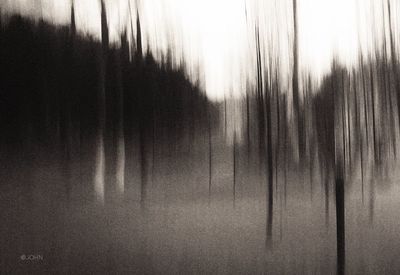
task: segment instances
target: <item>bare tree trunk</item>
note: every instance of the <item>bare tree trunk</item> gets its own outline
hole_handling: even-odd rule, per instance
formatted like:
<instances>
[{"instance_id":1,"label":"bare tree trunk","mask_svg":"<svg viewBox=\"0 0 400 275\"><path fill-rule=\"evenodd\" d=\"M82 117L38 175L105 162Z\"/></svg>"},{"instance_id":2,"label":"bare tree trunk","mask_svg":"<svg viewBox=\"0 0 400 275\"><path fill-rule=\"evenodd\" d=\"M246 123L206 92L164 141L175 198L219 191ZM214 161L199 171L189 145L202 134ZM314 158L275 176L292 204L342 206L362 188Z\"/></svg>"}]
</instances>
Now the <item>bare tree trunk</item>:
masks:
<instances>
[{"instance_id":1,"label":"bare tree trunk","mask_svg":"<svg viewBox=\"0 0 400 275\"><path fill-rule=\"evenodd\" d=\"M268 185L268 205L267 228L267 236L266 243L267 247L272 245L272 234L273 212L273 181L273 160L272 137L272 127L271 123L272 117L272 101L271 92L267 90L266 93L266 99L267 131L267 150L268 148L267 157L267 163Z\"/></svg>"},{"instance_id":2,"label":"bare tree trunk","mask_svg":"<svg viewBox=\"0 0 400 275\"><path fill-rule=\"evenodd\" d=\"M236 198L236 133L234 129L233 138L233 205L235 208Z\"/></svg>"},{"instance_id":3,"label":"bare tree trunk","mask_svg":"<svg viewBox=\"0 0 400 275\"><path fill-rule=\"evenodd\" d=\"M356 75L354 71L353 75L354 97L355 105L356 125L356 133L358 133L355 138L359 139L360 162L361 183L362 203L364 203L364 157L363 134L360 128L361 126L361 116L360 112L361 108L359 108L357 92L356 85Z\"/></svg>"},{"instance_id":4,"label":"bare tree trunk","mask_svg":"<svg viewBox=\"0 0 400 275\"><path fill-rule=\"evenodd\" d=\"M108 55L109 40L108 39L108 25L106 11L105 6L103 1L101 1L101 22L102 48L100 56L100 69L99 84L98 107L98 119L97 144L95 180L95 190L98 201L104 204L105 190L105 183L104 179L105 175L105 161L104 142L104 138L106 115L106 100L105 96L106 78L106 67Z\"/></svg>"},{"instance_id":5,"label":"bare tree trunk","mask_svg":"<svg viewBox=\"0 0 400 275\"><path fill-rule=\"evenodd\" d=\"M335 128L340 129L338 126L342 123L342 129L335 134L338 138L335 142L335 191L336 213L336 229L337 251L337 274L340 275L345 274L345 211L344 186L345 170L344 166L345 162L345 136L346 132L344 128L345 120L344 115L345 102L344 85L341 85L342 92L336 93L338 97L334 99L334 103L337 119L335 119ZM344 77L343 73L341 73L342 83ZM339 139L341 135L343 139Z\"/></svg>"},{"instance_id":6,"label":"bare tree trunk","mask_svg":"<svg viewBox=\"0 0 400 275\"><path fill-rule=\"evenodd\" d=\"M262 67L261 60L261 53L259 35L259 30L256 24L256 46L257 68L257 91L256 95L257 105L258 123L259 145L259 155L260 167L263 167L266 152L265 147L265 117L264 110L263 87Z\"/></svg>"},{"instance_id":7,"label":"bare tree trunk","mask_svg":"<svg viewBox=\"0 0 400 275\"><path fill-rule=\"evenodd\" d=\"M391 56L392 70L394 74L394 78L395 90L397 96L398 112L398 118L400 124L400 84L398 68L397 53L395 45L395 41L393 35L393 31L391 13L391 9L390 0L387 0L388 12L389 29L390 45Z\"/></svg>"},{"instance_id":8,"label":"bare tree trunk","mask_svg":"<svg viewBox=\"0 0 400 275\"><path fill-rule=\"evenodd\" d=\"M364 121L366 136L366 144L367 150L369 146L369 142L368 119L368 100L366 90L364 67L364 63L362 57L361 59L361 70L362 82L363 90L364 108ZM367 151L368 153L368 150Z\"/></svg>"},{"instance_id":9,"label":"bare tree trunk","mask_svg":"<svg viewBox=\"0 0 400 275\"><path fill-rule=\"evenodd\" d=\"M246 89L246 117L247 137L247 156L249 161L250 151L251 142L250 137L250 110L249 93L248 89Z\"/></svg>"},{"instance_id":10,"label":"bare tree trunk","mask_svg":"<svg viewBox=\"0 0 400 275\"><path fill-rule=\"evenodd\" d=\"M278 184L278 171L279 165L280 145L280 106L279 95L280 91L279 90L279 86L278 71L277 69L275 73L276 93L275 91L276 100L277 128L277 134L276 139L277 139L276 143L275 158L275 174L276 190L277 192Z\"/></svg>"},{"instance_id":11,"label":"bare tree trunk","mask_svg":"<svg viewBox=\"0 0 400 275\"><path fill-rule=\"evenodd\" d=\"M378 161L378 152L377 148L376 131L376 122L375 115L376 117L375 110L375 92L372 67L372 64L370 64L370 83L371 87L370 88L372 103L372 117L373 135L373 141L374 157L375 165Z\"/></svg>"},{"instance_id":12,"label":"bare tree trunk","mask_svg":"<svg viewBox=\"0 0 400 275\"><path fill-rule=\"evenodd\" d=\"M337 238L337 275L345 274L345 210L344 199L345 201L344 194L344 181L342 177L337 177L336 182L336 192L335 190L336 204Z\"/></svg>"},{"instance_id":13,"label":"bare tree trunk","mask_svg":"<svg viewBox=\"0 0 400 275\"><path fill-rule=\"evenodd\" d=\"M305 147L303 127L303 122L302 115L300 112L300 97L299 87L298 64L298 37L297 14L297 0L293 0L293 27L294 32L293 45L293 71L292 80L293 98L294 116L295 124L297 128L298 144L299 154L300 160L304 156L305 152Z\"/></svg>"},{"instance_id":14,"label":"bare tree trunk","mask_svg":"<svg viewBox=\"0 0 400 275\"><path fill-rule=\"evenodd\" d=\"M211 117L210 110L208 110L208 134L209 160L209 183L208 190L209 194L208 195L210 200L211 196L212 180L212 142L211 123Z\"/></svg>"},{"instance_id":15,"label":"bare tree trunk","mask_svg":"<svg viewBox=\"0 0 400 275\"><path fill-rule=\"evenodd\" d=\"M122 70L121 66L120 57L117 57L117 72L118 90L117 88L118 96L118 103L117 108L118 112L117 131L117 153L116 172L117 190L120 195L123 195L125 190L125 146L124 123L124 95L122 79Z\"/></svg>"}]
</instances>

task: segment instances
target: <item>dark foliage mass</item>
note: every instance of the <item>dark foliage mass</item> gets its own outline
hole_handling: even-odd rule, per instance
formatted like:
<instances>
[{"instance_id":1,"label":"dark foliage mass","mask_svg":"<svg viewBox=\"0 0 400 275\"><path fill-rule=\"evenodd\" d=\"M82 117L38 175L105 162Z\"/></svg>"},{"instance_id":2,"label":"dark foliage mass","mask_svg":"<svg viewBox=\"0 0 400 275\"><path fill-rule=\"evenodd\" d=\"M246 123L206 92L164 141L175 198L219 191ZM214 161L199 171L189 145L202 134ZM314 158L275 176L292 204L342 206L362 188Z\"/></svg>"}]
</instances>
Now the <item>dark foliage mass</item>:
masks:
<instances>
[{"instance_id":1,"label":"dark foliage mass","mask_svg":"<svg viewBox=\"0 0 400 275\"><path fill-rule=\"evenodd\" d=\"M2 22L0 33L0 124L3 142L10 144L18 144L28 138L33 141L47 143L58 142L65 143L69 139L80 139L96 136L99 128L103 128L106 138L116 139L119 130L123 130L125 138L133 138L136 133L141 132L148 137L157 124L158 136L178 138L184 134L183 129L192 129L195 125L204 128L207 124L207 112L214 109L200 89L189 81L182 69L174 69L167 57L162 64L157 63L149 52L142 54L141 45L134 48L129 45L126 32L121 35L121 46L109 46L108 37L103 37L103 43L90 37L81 35L76 32L74 20L68 27L57 27L42 21L36 22L17 16L13 16ZM102 33L108 32L106 23Z\"/></svg>"}]
</instances>

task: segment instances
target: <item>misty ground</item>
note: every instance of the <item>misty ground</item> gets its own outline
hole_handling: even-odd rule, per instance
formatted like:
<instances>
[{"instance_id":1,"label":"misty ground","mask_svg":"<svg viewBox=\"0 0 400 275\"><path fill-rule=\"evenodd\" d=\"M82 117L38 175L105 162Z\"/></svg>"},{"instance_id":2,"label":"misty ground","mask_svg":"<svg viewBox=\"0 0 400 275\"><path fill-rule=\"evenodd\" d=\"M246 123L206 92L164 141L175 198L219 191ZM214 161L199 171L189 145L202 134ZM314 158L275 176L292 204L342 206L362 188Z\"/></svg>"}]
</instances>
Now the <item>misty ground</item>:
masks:
<instances>
[{"instance_id":1,"label":"misty ground","mask_svg":"<svg viewBox=\"0 0 400 275\"><path fill-rule=\"evenodd\" d=\"M285 202L283 170L278 171L278 182L274 187L274 199L272 243L266 245L266 180L258 165L247 165L247 158L252 163L253 156L248 156L238 149L235 197L233 196L232 147L222 144L222 138L214 138L215 146L211 190L209 194L207 142L201 138L189 152L184 145L166 155L160 145L153 168L150 160L146 200L143 205L140 198L140 165L127 166L125 172L125 192L117 195L115 177L110 173L105 175L105 203L96 202L93 187L93 157L88 153L76 153L69 163L62 160L54 149L25 152L2 152L1 179L2 236L1 251L1 274L55 273L60 274L150 274L261 274L294 274L303 273L332 274L336 273L336 229L333 184L329 192L329 208L326 214L325 191L318 172L313 173L312 187L309 174L298 175L295 168L287 170ZM364 181L364 199L362 193L360 176L355 176L345 189L346 220L346 269L349 274L386 274L400 269L397 257L400 251L399 231L400 191L396 181L398 165L394 165L388 171ZM39 255L43 258L33 260L21 260L21 255ZM127 163L136 163L137 153L127 154Z\"/></svg>"}]
</instances>

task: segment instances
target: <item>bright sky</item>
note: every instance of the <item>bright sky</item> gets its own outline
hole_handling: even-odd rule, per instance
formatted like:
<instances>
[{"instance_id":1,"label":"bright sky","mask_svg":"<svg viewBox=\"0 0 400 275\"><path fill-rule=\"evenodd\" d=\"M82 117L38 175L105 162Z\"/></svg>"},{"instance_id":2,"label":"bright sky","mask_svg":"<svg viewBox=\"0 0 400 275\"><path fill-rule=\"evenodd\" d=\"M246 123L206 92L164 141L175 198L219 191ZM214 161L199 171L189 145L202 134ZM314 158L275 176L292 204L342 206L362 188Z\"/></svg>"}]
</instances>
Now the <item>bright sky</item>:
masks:
<instances>
[{"instance_id":1,"label":"bright sky","mask_svg":"<svg viewBox=\"0 0 400 275\"><path fill-rule=\"evenodd\" d=\"M261 38L264 50L272 56L278 56L283 79L291 73L291 50L293 34L292 0L131 0L132 16L136 15L137 4L141 18L144 47L150 47L158 58L170 47L177 63L184 59L189 73L195 80L199 74L209 96L215 100L232 95L237 96L244 92L247 79L254 80L255 64L255 39L254 30L255 22L259 22ZM317 79L329 70L331 60L335 56L349 67L356 63L360 48L364 54L371 53L375 46L383 41L383 30L388 31L389 23L387 19L387 0L298 0L299 55L300 73L309 72ZM1 0L5 10L13 10L25 14L40 16L58 23L69 23L70 0ZM75 0L77 24L80 30L98 36L100 32L100 9L99 0ZM129 20L128 0L105 0L112 39L117 39L119 31ZM390 0L392 15L392 24L397 31L400 1Z\"/></svg>"}]
</instances>

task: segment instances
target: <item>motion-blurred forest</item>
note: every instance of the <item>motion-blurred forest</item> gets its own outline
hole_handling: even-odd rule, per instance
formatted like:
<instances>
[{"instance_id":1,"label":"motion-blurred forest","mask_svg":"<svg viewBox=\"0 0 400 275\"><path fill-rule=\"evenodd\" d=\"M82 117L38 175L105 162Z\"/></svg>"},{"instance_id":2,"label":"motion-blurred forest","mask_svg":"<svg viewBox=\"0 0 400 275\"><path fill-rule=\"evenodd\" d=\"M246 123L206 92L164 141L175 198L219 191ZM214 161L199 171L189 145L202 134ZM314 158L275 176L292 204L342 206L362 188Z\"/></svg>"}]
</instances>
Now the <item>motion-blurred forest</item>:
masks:
<instances>
[{"instance_id":1,"label":"motion-blurred forest","mask_svg":"<svg viewBox=\"0 0 400 275\"><path fill-rule=\"evenodd\" d=\"M71 26L57 27L41 20L37 22L17 15L3 19L1 29L1 85L1 137L4 150L17 150L24 148L34 154L38 150L54 149L64 159L69 160L74 155L97 150L96 158L105 163L104 155L110 156L108 163L116 165L115 161L125 161L125 151L132 151L137 144L143 164L142 172L145 178L147 163L147 154L154 149L154 144L172 146L185 138L190 139L196 135L195 131L210 130L216 123L208 121L210 116L216 117L217 110L196 85L191 83L186 76L183 68L173 69L169 55L161 64L156 63L150 52L142 52L139 17L136 23L138 31L137 37L132 37L136 43L129 45L127 36L133 33L121 32L121 45L113 45L109 44L107 19L103 2L102 7L102 41L98 42L89 36L77 33L76 29L73 6L71 8Z\"/></svg>"},{"instance_id":2,"label":"motion-blurred forest","mask_svg":"<svg viewBox=\"0 0 400 275\"><path fill-rule=\"evenodd\" d=\"M293 3L294 19L293 65L289 91L281 82L279 62L263 53L269 47L261 44L257 21L255 31L256 78L250 81L244 98L227 98L221 102L212 102L198 84L190 81L183 65L178 68L172 65L171 56L166 55L161 62L157 62L150 51L143 52L139 11L136 20L136 35L126 29L120 33L120 43L110 43L108 25L104 2L101 6L101 42L76 30L74 7L71 5L71 21L69 26L56 26L41 20L34 20L15 15L3 15L0 21L0 149L2 153L3 177L8 177L16 166L30 171L15 177L19 180L31 176L37 168L34 164L47 159L60 161L62 186L58 196L69 202L77 185L71 171L76 168L90 172L86 178L80 173L79 184L85 186L86 198L103 204L121 197L127 199L127 189L136 190L141 210L146 211L146 202L152 190L149 186L156 176L157 162L164 158L165 178L171 173L190 174L182 180L172 180L173 190L178 191L205 182L204 187L195 186L188 198L205 197L209 206L213 196L224 198L231 195L234 207L252 192L244 190L251 180L258 182L252 190L258 195L260 190L265 190L265 249L273 247L273 233L279 219L282 227L282 209L286 209L289 192L306 194L312 202L320 192L325 224L329 224L333 212L337 253L336 271L340 275L345 273L345 225L346 193L355 191L363 205L367 203L368 221L374 222L376 188L388 189L386 180L395 177L392 167L398 155L400 112L400 66L391 26L386 34L391 45L383 44L379 50L369 56L359 55L359 64L350 69L333 60L329 74L317 85L311 75L299 74L296 17L296 0ZM22 181L18 186L27 193L30 200L34 200L34 186ZM147 271L150 260L144 255L137 264ZM128 185L134 174L138 174L138 190ZM2 185L2 190L10 190L15 187L11 181ZM174 199L164 194L154 198L167 201ZM388 22L393 22L388 5ZM129 167L138 167L137 171L131 172ZM324 265L319 271L330 270ZM114 184L106 184L112 177Z\"/></svg>"},{"instance_id":3,"label":"motion-blurred forest","mask_svg":"<svg viewBox=\"0 0 400 275\"><path fill-rule=\"evenodd\" d=\"M157 64L150 53L142 53L140 32L134 45L128 45L127 32L121 33L121 45L110 45L108 41L107 18L103 13L103 43L77 33L74 21L68 27L56 27L43 21L36 22L15 15L3 20L1 31L1 102L3 141L11 144L18 143L28 139L32 142L38 141L51 143L55 142L79 144L79 138L96 135L98 128L102 128L111 139L116 140L120 131L127 137L132 137L134 132L142 132L149 139L155 124L162 135L174 134L183 136L183 125L189 121L192 126L206 124L204 120L206 108L210 105L210 112L214 111L205 96L196 86L187 80L184 69L173 69L167 55L163 64ZM140 31L140 22L138 18L137 26Z\"/></svg>"}]
</instances>

